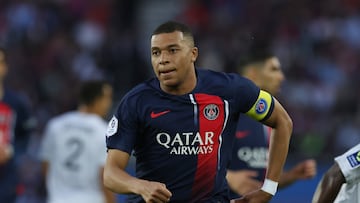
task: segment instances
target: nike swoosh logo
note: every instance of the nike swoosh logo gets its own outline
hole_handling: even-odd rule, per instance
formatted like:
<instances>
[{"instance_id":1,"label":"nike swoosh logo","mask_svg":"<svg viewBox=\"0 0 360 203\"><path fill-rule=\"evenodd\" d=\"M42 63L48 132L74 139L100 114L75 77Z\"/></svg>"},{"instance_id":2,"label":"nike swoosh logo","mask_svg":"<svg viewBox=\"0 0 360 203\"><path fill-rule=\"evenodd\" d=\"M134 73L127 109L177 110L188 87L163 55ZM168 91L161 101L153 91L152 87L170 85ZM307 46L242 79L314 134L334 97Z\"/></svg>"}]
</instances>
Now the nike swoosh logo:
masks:
<instances>
[{"instance_id":1,"label":"nike swoosh logo","mask_svg":"<svg viewBox=\"0 0 360 203\"><path fill-rule=\"evenodd\" d=\"M171 111L169 110L165 110L167 111L157 112L159 113L151 112L150 118L151 117L153 119L168 113Z\"/></svg>"},{"instance_id":2,"label":"nike swoosh logo","mask_svg":"<svg viewBox=\"0 0 360 203\"><path fill-rule=\"evenodd\" d=\"M251 132L247 131L237 131L236 134L236 138L240 139L245 137Z\"/></svg>"}]
</instances>

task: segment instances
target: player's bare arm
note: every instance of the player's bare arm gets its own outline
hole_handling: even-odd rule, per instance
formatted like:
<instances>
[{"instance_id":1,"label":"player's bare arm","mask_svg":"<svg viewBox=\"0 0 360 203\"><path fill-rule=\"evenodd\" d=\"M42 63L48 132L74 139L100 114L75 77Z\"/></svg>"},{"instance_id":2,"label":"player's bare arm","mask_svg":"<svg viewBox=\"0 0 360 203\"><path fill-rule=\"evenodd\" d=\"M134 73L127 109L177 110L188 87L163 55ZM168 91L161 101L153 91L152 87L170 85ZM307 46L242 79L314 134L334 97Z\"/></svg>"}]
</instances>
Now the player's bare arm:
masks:
<instances>
[{"instance_id":1,"label":"player's bare arm","mask_svg":"<svg viewBox=\"0 0 360 203\"><path fill-rule=\"evenodd\" d=\"M271 137L269 151L269 158L268 169L266 175L266 179L271 180L269 181L279 182L279 181L288 152L288 149L293 126L291 118L281 104L274 98L274 109L270 117L263 122L265 124L275 129L274 135ZM249 203L262 203L269 202L272 197L272 195L262 189L251 193L244 195L244 199L248 200Z\"/></svg>"},{"instance_id":2,"label":"player's bare arm","mask_svg":"<svg viewBox=\"0 0 360 203\"><path fill-rule=\"evenodd\" d=\"M342 184L346 182L345 178L340 169L339 165L335 162L332 166L324 175L318 185L315 192L312 202L315 203L324 203L333 202L337 196L338 193L342 185Z\"/></svg>"},{"instance_id":3,"label":"player's bare arm","mask_svg":"<svg viewBox=\"0 0 360 203\"><path fill-rule=\"evenodd\" d=\"M127 173L125 169L128 163L130 157L128 153L118 150L112 149L108 150L108 154L104 171L104 184L107 188L116 193L128 194L132 193L141 195L145 202L168 202L171 196L171 192L167 189L165 184L157 182L144 180L136 178Z\"/></svg>"},{"instance_id":4,"label":"player's bare arm","mask_svg":"<svg viewBox=\"0 0 360 203\"><path fill-rule=\"evenodd\" d=\"M279 181L280 176L288 153L288 149L293 126L292 121L290 117L286 111L278 101L274 98L275 105L274 106L274 111L268 119L264 121L264 125L265 124L275 129L274 135L271 136L269 152L269 163L266 178L270 179L274 181Z\"/></svg>"}]
</instances>

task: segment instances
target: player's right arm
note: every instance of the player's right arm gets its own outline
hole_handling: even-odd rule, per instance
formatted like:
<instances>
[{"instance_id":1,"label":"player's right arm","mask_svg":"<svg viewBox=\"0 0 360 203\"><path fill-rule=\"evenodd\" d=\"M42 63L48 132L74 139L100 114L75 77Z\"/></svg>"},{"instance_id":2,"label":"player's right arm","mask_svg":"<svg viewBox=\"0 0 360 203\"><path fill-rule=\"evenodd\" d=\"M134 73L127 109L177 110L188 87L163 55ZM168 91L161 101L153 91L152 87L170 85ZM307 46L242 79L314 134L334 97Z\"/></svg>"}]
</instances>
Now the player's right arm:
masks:
<instances>
[{"instance_id":1,"label":"player's right arm","mask_svg":"<svg viewBox=\"0 0 360 203\"><path fill-rule=\"evenodd\" d=\"M337 196L338 193L343 183L345 183L345 178L343 174L340 169L339 165L335 162L332 166L324 175L318 185L314 194L314 196L312 202L315 203L324 203L333 202Z\"/></svg>"},{"instance_id":2,"label":"player's right arm","mask_svg":"<svg viewBox=\"0 0 360 203\"><path fill-rule=\"evenodd\" d=\"M172 196L171 192L167 189L165 184L136 178L127 173L125 170L129 160L129 154L120 150L114 149L109 149L105 166L104 171L104 184L107 188L116 193L127 194L132 193L141 195L145 202L168 202Z\"/></svg>"},{"instance_id":3,"label":"player's right arm","mask_svg":"<svg viewBox=\"0 0 360 203\"><path fill-rule=\"evenodd\" d=\"M313 202L316 203L329 202L333 202L336 198L340 190L343 183L351 184L358 183L360 176L360 159L359 161L360 153L360 144L356 145L343 154L335 158L335 162L332 166L324 175L318 185L313 197Z\"/></svg>"}]
</instances>

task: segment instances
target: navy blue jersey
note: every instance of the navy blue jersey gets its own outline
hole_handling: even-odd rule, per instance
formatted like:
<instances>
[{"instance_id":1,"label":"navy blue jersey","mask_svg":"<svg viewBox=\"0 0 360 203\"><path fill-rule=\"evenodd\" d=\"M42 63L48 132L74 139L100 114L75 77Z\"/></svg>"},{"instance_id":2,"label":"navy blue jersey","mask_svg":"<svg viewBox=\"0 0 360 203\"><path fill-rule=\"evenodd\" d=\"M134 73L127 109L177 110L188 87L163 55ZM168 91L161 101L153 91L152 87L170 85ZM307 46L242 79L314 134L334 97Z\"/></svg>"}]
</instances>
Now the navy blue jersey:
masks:
<instances>
[{"instance_id":1,"label":"navy blue jersey","mask_svg":"<svg viewBox=\"0 0 360 203\"><path fill-rule=\"evenodd\" d=\"M271 128L262 124L251 118L246 115L241 115L238 124L236 132L235 137L234 143L232 151L232 158L228 168L235 171L238 170L254 170L258 172L257 180L263 181L265 177L267 165L268 147L269 139ZM231 198L235 198L240 197L236 194L231 191Z\"/></svg>"},{"instance_id":2,"label":"navy blue jersey","mask_svg":"<svg viewBox=\"0 0 360 203\"><path fill-rule=\"evenodd\" d=\"M13 92L5 89L3 97L0 101L0 143L7 145L13 145L15 154L11 159L4 164L0 165L0 199L5 202L11 202L10 198L11 199L15 199L16 185L18 182L18 178L15 158L19 157L23 153L25 153L26 149L26 145L29 138L30 132L33 128L30 115L30 111L23 99Z\"/></svg>"},{"instance_id":3,"label":"navy blue jersey","mask_svg":"<svg viewBox=\"0 0 360 203\"><path fill-rule=\"evenodd\" d=\"M237 121L240 113L248 113L260 119L264 119L271 113L272 100L267 97L260 98L261 94L259 88L250 81L236 74L227 74L197 68L197 85L191 93L179 96L167 94L160 89L159 81L155 78L139 85L124 96L115 114L109 123L107 134L107 148L112 149L118 149L130 153L134 152L136 159L136 177L143 179L165 183L173 195L170 202L229 202L225 177L226 173L226 166L230 160L232 144L236 128ZM144 202L140 196L135 196L130 202Z\"/></svg>"}]
</instances>

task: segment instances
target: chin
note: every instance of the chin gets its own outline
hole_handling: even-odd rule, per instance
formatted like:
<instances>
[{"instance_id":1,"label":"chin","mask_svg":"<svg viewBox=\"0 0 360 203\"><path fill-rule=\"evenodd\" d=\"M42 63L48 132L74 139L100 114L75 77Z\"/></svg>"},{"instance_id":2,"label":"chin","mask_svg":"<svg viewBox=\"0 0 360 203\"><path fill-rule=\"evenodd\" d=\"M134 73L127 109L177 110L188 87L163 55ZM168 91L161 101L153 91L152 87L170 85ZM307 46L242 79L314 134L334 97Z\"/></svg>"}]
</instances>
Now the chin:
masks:
<instances>
[{"instance_id":1,"label":"chin","mask_svg":"<svg viewBox=\"0 0 360 203\"><path fill-rule=\"evenodd\" d=\"M173 87L179 86L178 85L178 81L173 79L162 79L161 82L164 86Z\"/></svg>"},{"instance_id":2,"label":"chin","mask_svg":"<svg viewBox=\"0 0 360 203\"><path fill-rule=\"evenodd\" d=\"M174 90L178 89L179 85L179 84L174 81L163 81L162 83L162 87L163 87L169 90Z\"/></svg>"}]
</instances>

